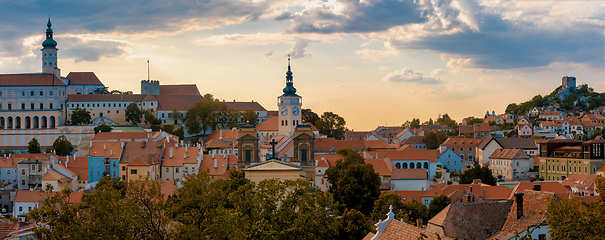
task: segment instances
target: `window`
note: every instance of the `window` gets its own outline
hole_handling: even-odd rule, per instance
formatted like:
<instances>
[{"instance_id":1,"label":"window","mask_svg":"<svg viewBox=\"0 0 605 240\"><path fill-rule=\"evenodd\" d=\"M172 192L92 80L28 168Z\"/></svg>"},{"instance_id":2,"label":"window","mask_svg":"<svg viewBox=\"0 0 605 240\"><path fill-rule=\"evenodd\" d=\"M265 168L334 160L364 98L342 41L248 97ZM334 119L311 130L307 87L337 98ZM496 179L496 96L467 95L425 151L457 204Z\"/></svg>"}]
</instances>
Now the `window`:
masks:
<instances>
[{"instance_id":1,"label":"window","mask_svg":"<svg viewBox=\"0 0 605 240\"><path fill-rule=\"evenodd\" d=\"M12 109L12 103L7 103L7 107L9 111L10 110Z\"/></svg>"},{"instance_id":2,"label":"window","mask_svg":"<svg viewBox=\"0 0 605 240\"><path fill-rule=\"evenodd\" d=\"M31 169L32 171L35 170L35 165L31 165Z\"/></svg>"},{"instance_id":3,"label":"window","mask_svg":"<svg viewBox=\"0 0 605 240\"><path fill-rule=\"evenodd\" d=\"M21 105L21 109L24 110L25 110L25 103L22 103ZM32 107L32 109L33 109L33 108Z\"/></svg>"},{"instance_id":4,"label":"window","mask_svg":"<svg viewBox=\"0 0 605 240\"><path fill-rule=\"evenodd\" d=\"M49 90L49 96L53 96L53 91L51 90Z\"/></svg>"},{"instance_id":5,"label":"window","mask_svg":"<svg viewBox=\"0 0 605 240\"><path fill-rule=\"evenodd\" d=\"M103 103L103 107L106 107L106 105L107 104Z\"/></svg>"},{"instance_id":6,"label":"window","mask_svg":"<svg viewBox=\"0 0 605 240\"><path fill-rule=\"evenodd\" d=\"M192 167L192 171L194 174L195 170L195 167Z\"/></svg>"},{"instance_id":7,"label":"window","mask_svg":"<svg viewBox=\"0 0 605 240\"><path fill-rule=\"evenodd\" d=\"M34 96L34 91L30 91L30 96Z\"/></svg>"},{"instance_id":8,"label":"window","mask_svg":"<svg viewBox=\"0 0 605 240\"><path fill-rule=\"evenodd\" d=\"M169 168L166 168L166 172L168 173L169 172Z\"/></svg>"},{"instance_id":9,"label":"window","mask_svg":"<svg viewBox=\"0 0 605 240\"><path fill-rule=\"evenodd\" d=\"M44 103L40 103L39 106L40 104L40 109L44 109Z\"/></svg>"},{"instance_id":10,"label":"window","mask_svg":"<svg viewBox=\"0 0 605 240\"><path fill-rule=\"evenodd\" d=\"M42 90L39 92L41 97L42 95L43 97L43 91Z\"/></svg>"},{"instance_id":11,"label":"window","mask_svg":"<svg viewBox=\"0 0 605 240\"><path fill-rule=\"evenodd\" d=\"M25 96L25 91L21 91L21 95L24 96Z\"/></svg>"},{"instance_id":12,"label":"window","mask_svg":"<svg viewBox=\"0 0 605 240\"><path fill-rule=\"evenodd\" d=\"M22 206L19 206L19 211L22 211Z\"/></svg>"},{"instance_id":13,"label":"window","mask_svg":"<svg viewBox=\"0 0 605 240\"><path fill-rule=\"evenodd\" d=\"M122 171L125 171L126 169L126 167L124 166L122 166Z\"/></svg>"},{"instance_id":14,"label":"window","mask_svg":"<svg viewBox=\"0 0 605 240\"><path fill-rule=\"evenodd\" d=\"M175 171L177 173L179 173L179 168L176 168Z\"/></svg>"},{"instance_id":15,"label":"window","mask_svg":"<svg viewBox=\"0 0 605 240\"><path fill-rule=\"evenodd\" d=\"M25 175L25 169L22 169L22 175Z\"/></svg>"},{"instance_id":16,"label":"window","mask_svg":"<svg viewBox=\"0 0 605 240\"><path fill-rule=\"evenodd\" d=\"M131 169L130 174L137 174L137 169Z\"/></svg>"},{"instance_id":17,"label":"window","mask_svg":"<svg viewBox=\"0 0 605 240\"><path fill-rule=\"evenodd\" d=\"M25 185L25 180L22 180L22 184L20 185Z\"/></svg>"},{"instance_id":18,"label":"window","mask_svg":"<svg viewBox=\"0 0 605 240\"><path fill-rule=\"evenodd\" d=\"M34 107L34 102L33 104L32 102L30 106L31 110L33 110L35 106Z\"/></svg>"}]
</instances>

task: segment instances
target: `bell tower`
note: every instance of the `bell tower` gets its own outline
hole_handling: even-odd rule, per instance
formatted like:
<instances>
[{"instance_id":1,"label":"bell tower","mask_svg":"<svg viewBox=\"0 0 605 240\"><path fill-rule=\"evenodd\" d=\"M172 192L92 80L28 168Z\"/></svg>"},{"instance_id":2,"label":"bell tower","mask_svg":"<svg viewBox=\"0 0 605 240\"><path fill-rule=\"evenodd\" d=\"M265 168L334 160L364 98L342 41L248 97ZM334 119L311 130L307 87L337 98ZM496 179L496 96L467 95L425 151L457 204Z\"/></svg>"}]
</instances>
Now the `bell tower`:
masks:
<instances>
[{"instance_id":1,"label":"bell tower","mask_svg":"<svg viewBox=\"0 0 605 240\"><path fill-rule=\"evenodd\" d=\"M53 31L51 27L52 25L49 17L46 32L46 40L42 44L43 48L41 49L42 53L42 72L45 73L55 74L56 76L60 78L60 70L58 67L57 58L58 60L57 53L58 49L56 48L57 42L53 38Z\"/></svg>"},{"instance_id":2,"label":"bell tower","mask_svg":"<svg viewBox=\"0 0 605 240\"><path fill-rule=\"evenodd\" d=\"M294 131L297 125L301 124L302 120L301 114L302 110L302 97L296 94L296 90L293 86L293 78L290 63L290 57L288 54L288 70L286 73L286 86L283 90L283 94L278 97L278 104L277 102L278 110L278 134L283 135L290 137L294 137Z\"/></svg>"}]
</instances>

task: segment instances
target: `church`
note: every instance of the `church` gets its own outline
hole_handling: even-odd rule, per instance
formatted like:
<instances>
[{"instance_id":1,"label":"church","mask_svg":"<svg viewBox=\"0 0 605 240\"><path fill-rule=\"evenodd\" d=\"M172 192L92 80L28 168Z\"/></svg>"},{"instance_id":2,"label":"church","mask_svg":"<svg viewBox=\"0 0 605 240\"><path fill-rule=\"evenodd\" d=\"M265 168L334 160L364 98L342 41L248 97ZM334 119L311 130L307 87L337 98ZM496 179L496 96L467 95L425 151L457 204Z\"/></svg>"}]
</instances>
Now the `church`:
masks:
<instances>
[{"instance_id":1,"label":"church","mask_svg":"<svg viewBox=\"0 0 605 240\"><path fill-rule=\"evenodd\" d=\"M284 167L283 171L292 171L293 167L298 167L300 172L300 177L304 178L308 180L313 180L314 172L314 140L319 134L318 130L311 124L302 122L302 97L296 94L296 89L293 82L293 75L290 63L290 59L288 57L288 69L286 73L286 85L283 90L283 94L277 98L277 105L278 111L277 115L255 126L246 126L240 127L237 138L238 146L238 167L245 167L244 172L256 172L261 165L264 166L266 162L277 161L283 162L288 164L277 164L276 166ZM266 171L267 176L272 176L274 171L282 171L278 168L270 171L264 167L262 171Z\"/></svg>"}]
</instances>

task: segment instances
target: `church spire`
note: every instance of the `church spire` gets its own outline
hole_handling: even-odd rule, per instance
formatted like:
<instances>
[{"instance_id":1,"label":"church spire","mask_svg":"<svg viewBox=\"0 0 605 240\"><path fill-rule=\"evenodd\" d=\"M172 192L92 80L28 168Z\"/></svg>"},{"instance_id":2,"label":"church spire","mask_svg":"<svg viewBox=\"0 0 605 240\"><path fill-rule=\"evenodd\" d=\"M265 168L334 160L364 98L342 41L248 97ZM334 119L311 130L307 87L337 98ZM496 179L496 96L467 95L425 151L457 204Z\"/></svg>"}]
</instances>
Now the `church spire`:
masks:
<instances>
[{"instance_id":1,"label":"church spire","mask_svg":"<svg viewBox=\"0 0 605 240\"><path fill-rule=\"evenodd\" d=\"M51 73L57 75L57 77L60 77L60 70L58 67L58 58L57 53L58 49L56 48L57 42L53 39L53 35L52 24L49 16L47 24L46 34L46 38L42 44L43 48L41 49L42 53L42 73Z\"/></svg>"},{"instance_id":2,"label":"church spire","mask_svg":"<svg viewBox=\"0 0 605 240\"><path fill-rule=\"evenodd\" d=\"M288 95L291 96L296 95L296 90L293 86L293 79L290 62L290 55L288 55L288 70L286 73L286 87L283 89L284 95Z\"/></svg>"}]
</instances>

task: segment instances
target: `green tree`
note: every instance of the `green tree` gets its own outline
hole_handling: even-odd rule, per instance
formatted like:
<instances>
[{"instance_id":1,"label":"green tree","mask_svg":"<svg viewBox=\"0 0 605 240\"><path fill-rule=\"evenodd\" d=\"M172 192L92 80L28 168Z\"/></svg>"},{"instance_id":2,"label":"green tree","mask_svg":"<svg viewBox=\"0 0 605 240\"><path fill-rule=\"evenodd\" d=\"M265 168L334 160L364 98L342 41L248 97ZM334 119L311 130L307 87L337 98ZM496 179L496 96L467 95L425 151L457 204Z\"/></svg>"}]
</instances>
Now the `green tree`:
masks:
<instances>
[{"instance_id":1,"label":"green tree","mask_svg":"<svg viewBox=\"0 0 605 240\"><path fill-rule=\"evenodd\" d=\"M142 111L143 112L144 120L146 124L157 125L162 123L161 120L160 120L155 116L154 111L153 109L147 109Z\"/></svg>"},{"instance_id":2,"label":"green tree","mask_svg":"<svg viewBox=\"0 0 605 240\"><path fill-rule=\"evenodd\" d=\"M241 124L246 124L253 125L253 126L258 124L258 115L255 111L251 110L247 110L241 113L241 120L242 118Z\"/></svg>"},{"instance_id":3,"label":"green tree","mask_svg":"<svg viewBox=\"0 0 605 240\"><path fill-rule=\"evenodd\" d=\"M429 131L431 132L425 133L425 136L423 140L428 150L429 149L437 149L441 143L443 143L446 139L447 141L447 135L443 132L439 131L437 132Z\"/></svg>"},{"instance_id":4,"label":"green tree","mask_svg":"<svg viewBox=\"0 0 605 240\"><path fill-rule=\"evenodd\" d=\"M137 125L141 123L143 115L143 111L139 108L137 103L130 103L127 107L125 111L125 121L128 122L132 123L133 125Z\"/></svg>"},{"instance_id":5,"label":"green tree","mask_svg":"<svg viewBox=\"0 0 605 240\"><path fill-rule=\"evenodd\" d=\"M457 135L459 127L458 123L454 120L446 113L438 117L437 122L437 123L442 125L446 125L454 129L455 133L455 135Z\"/></svg>"},{"instance_id":6,"label":"green tree","mask_svg":"<svg viewBox=\"0 0 605 240\"><path fill-rule=\"evenodd\" d=\"M395 218L400 219L404 218L403 214L406 209L404 204L400 196L394 192L382 192L379 197L374 203L374 207L372 212L371 217L374 221L378 221L385 218L386 214L389 212L389 208L392 206L395 214Z\"/></svg>"},{"instance_id":7,"label":"green tree","mask_svg":"<svg viewBox=\"0 0 605 240\"><path fill-rule=\"evenodd\" d=\"M405 209L402 218L406 222L413 225L416 225L416 220L418 219L422 219L424 223L428 222L428 210L425 204L421 203L420 201L414 200L412 202L404 203Z\"/></svg>"},{"instance_id":8,"label":"green tree","mask_svg":"<svg viewBox=\"0 0 605 240\"><path fill-rule=\"evenodd\" d=\"M207 93L203 95L204 99L205 99L209 101L216 101L218 102L219 101L218 97L216 100L213 95L214 94Z\"/></svg>"},{"instance_id":9,"label":"green tree","mask_svg":"<svg viewBox=\"0 0 605 240\"><path fill-rule=\"evenodd\" d=\"M460 179L459 183L462 184L468 184L472 183L474 179L481 179L481 182L485 184L491 185L495 185L497 180L493 177L491 169L489 167L485 166L482 167L477 164L474 167L467 170L463 173L460 174Z\"/></svg>"},{"instance_id":10,"label":"green tree","mask_svg":"<svg viewBox=\"0 0 605 240\"><path fill-rule=\"evenodd\" d=\"M550 229L549 233L553 239L602 239L603 229L602 227L605 222L605 203L600 200L592 203L588 204L579 198L562 198L558 201L554 201L550 203L547 209L547 222Z\"/></svg>"},{"instance_id":11,"label":"green tree","mask_svg":"<svg viewBox=\"0 0 605 240\"><path fill-rule=\"evenodd\" d=\"M177 124L180 119L182 121L184 119L183 114L182 112L176 109L173 109L171 113L168 113L168 117L173 119L175 125L176 124Z\"/></svg>"},{"instance_id":12,"label":"green tree","mask_svg":"<svg viewBox=\"0 0 605 240\"><path fill-rule=\"evenodd\" d=\"M74 151L72 143L63 135L62 135L55 140L52 146L52 149L55 153L56 154L60 156L65 156L69 155Z\"/></svg>"},{"instance_id":13,"label":"green tree","mask_svg":"<svg viewBox=\"0 0 605 240\"><path fill-rule=\"evenodd\" d=\"M332 184L330 191L337 202L341 205L341 209L355 209L369 216L373 209L374 203L380 194L380 185L381 183L379 175L374 170L372 165L365 163L364 158L360 156L357 152L351 149L344 148L338 150L338 153L344 156L344 159L338 160L336 166L328 168L325 173L328 177L328 182Z\"/></svg>"},{"instance_id":14,"label":"green tree","mask_svg":"<svg viewBox=\"0 0 605 240\"><path fill-rule=\"evenodd\" d=\"M410 120L407 121L403 124L402 125L403 128L417 129L420 128L420 120L416 118L413 118L410 122Z\"/></svg>"},{"instance_id":15,"label":"green tree","mask_svg":"<svg viewBox=\"0 0 605 240\"><path fill-rule=\"evenodd\" d=\"M36 138L32 138L28 143L28 152L31 153L41 153L40 145L37 139Z\"/></svg>"},{"instance_id":16,"label":"green tree","mask_svg":"<svg viewBox=\"0 0 605 240\"><path fill-rule=\"evenodd\" d=\"M349 240L359 240L364 238L367 234L373 230L371 225L369 224L364 215L360 212L354 209L346 209L341 219L340 220L341 224L340 225L338 239Z\"/></svg>"},{"instance_id":17,"label":"green tree","mask_svg":"<svg viewBox=\"0 0 605 240\"><path fill-rule=\"evenodd\" d=\"M94 94L112 94L108 91L108 87L104 87L102 88L98 88L94 90Z\"/></svg>"},{"instance_id":18,"label":"green tree","mask_svg":"<svg viewBox=\"0 0 605 240\"><path fill-rule=\"evenodd\" d=\"M219 123L218 117L228 110L226 104L216 101L201 100L196 103L195 106L190 108L187 112L185 119L185 125L187 129L191 135L196 135L200 133L200 132L205 135L205 131L208 129L215 130Z\"/></svg>"},{"instance_id":19,"label":"green tree","mask_svg":"<svg viewBox=\"0 0 605 240\"><path fill-rule=\"evenodd\" d=\"M87 111L87 110L79 108L77 108L71 112L71 124L74 125L90 124L91 122L91 117L90 112Z\"/></svg>"},{"instance_id":20,"label":"green tree","mask_svg":"<svg viewBox=\"0 0 605 240\"><path fill-rule=\"evenodd\" d=\"M318 119L319 121L319 117L318 114L317 114L310 109L302 109L301 114L302 120L307 123L315 124Z\"/></svg>"},{"instance_id":21,"label":"green tree","mask_svg":"<svg viewBox=\"0 0 605 240\"><path fill-rule=\"evenodd\" d=\"M440 212L451 203L451 200L445 195L439 195L441 196L434 197L431 201L428 207L428 219L431 219Z\"/></svg>"},{"instance_id":22,"label":"green tree","mask_svg":"<svg viewBox=\"0 0 605 240\"><path fill-rule=\"evenodd\" d=\"M345 126L346 122L343 118L338 115L331 112L324 112L319 120L316 121L315 124L321 134L327 135L329 137L333 137L337 139L344 139Z\"/></svg>"},{"instance_id":23,"label":"green tree","mask_svg":"<svg viewBox=\"0 0 605 240\"><path fill-rule=\"evenodd\" d=\"M95 135L96 134L99 132L111 132L113 128L110 126L105 124L101 124L103 125L100 125L94 128Z\"/></svg>"}]
</instances>

